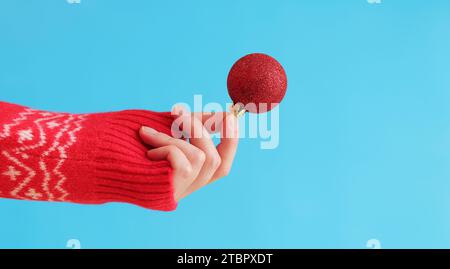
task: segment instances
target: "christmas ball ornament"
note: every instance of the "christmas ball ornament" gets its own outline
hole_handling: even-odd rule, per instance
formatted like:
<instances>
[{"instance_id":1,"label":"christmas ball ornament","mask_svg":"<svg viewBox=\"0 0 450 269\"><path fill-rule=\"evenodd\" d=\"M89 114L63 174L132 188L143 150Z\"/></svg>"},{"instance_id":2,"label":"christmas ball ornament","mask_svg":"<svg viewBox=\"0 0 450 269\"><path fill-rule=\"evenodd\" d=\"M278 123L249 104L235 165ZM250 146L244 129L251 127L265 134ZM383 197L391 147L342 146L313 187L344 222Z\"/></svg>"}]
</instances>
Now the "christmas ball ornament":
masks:
<instances>
[{"instance_id":1,"label":"christmas ball ornament","mask_svg":"<svg viewBox=\"0 0 450 269\"><path fill-rule=\"evenodd\" d=\"M282 100L285 95L287 87L287 79L285 71L279 62L271 56L260 53L253 53L240 58L232 67L228 75L227 84L229 94L234 103L232 110L237 115L241 115L247 111L254 113L263 113L269 111L278 105Z\"/></svg>"}]
</instances>

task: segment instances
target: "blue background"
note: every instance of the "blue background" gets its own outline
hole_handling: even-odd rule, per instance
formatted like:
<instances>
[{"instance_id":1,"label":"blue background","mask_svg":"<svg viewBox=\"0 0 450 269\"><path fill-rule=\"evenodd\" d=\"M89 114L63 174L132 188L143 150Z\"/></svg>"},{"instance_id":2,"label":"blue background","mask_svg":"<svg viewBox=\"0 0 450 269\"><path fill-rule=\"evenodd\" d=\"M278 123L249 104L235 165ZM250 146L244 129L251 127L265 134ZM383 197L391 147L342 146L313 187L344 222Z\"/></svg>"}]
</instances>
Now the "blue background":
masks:
<instances>
[{"instance_id":1,"label":"blue background","mask_svg":"<svg viewBox=\"0 0 450 269\"><path fill-rule=\"evenodd\" d=\"M280 108L281 126L279 147L275 150L260 150L258 139L242 139L231 175L185 199L177 211L171 213L153 212L132 205L114 204L96 206L5 200L0 201L0 247L64 248L67 240L73 238L80 240L83 248L365 248L368 239L380 239L383 248L450 248L450 0L382 0L382 4L369 4L366 0L252 1L219 0L215 1L145 1L81 0L81 4L69 4L64 0L0 1L0 100L56 111L91 112L138 108L166 111L176 102L193 103L193 94L203 94L204 102L227 103L226 78L229 69L236 59L250 52L265 52L277 58L285 67L289 80L288 92Z\"/></svg>"}]
</instances>

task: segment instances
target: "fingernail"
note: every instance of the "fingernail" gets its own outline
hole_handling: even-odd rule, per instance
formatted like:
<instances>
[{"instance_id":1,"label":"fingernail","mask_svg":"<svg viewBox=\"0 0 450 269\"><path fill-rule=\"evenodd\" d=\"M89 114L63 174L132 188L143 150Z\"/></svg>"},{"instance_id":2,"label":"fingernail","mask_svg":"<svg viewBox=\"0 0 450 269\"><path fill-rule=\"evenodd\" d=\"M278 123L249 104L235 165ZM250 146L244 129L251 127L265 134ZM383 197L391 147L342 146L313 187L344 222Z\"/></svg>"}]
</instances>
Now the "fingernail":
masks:
<instances>
[{"instance_id":1,"label":"fingernail","mask_svg":"<svg viewBox=\"0 0 450 269\"><path fill-rule=\"evenodd\" d=\"M143 125L142 130L145 134L152 135L159 133L154 129L146 126L144 126Z\"/></svg>"}]
</instances>

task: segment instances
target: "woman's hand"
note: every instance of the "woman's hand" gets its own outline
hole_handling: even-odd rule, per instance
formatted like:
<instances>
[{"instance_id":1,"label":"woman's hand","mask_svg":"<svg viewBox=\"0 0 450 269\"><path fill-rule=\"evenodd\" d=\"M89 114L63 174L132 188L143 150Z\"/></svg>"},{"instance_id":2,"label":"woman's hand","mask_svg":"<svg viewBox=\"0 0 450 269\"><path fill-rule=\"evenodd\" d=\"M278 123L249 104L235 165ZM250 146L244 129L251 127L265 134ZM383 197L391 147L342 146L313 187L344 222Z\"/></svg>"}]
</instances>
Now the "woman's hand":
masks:
<instances>
[{"instance_id":1,"label":"woman's hand","mask_svg":"<svg viewBox=\"0 0 450 269\"><path fill-rule=\"evenodd\" d=\"M178 106L173 109L175 127L183 133L185 138L189 138L189 142L185 140L172 137L148 127L142 127L140 131L140 136L145 143L154 147L154 149L147 151L148 158L152 160L169 160L173 169L174 193L177 201L183 198L204 186L228 174L231 168L237 148L238 142L238 128L236 116L230 113L189 113L182 107ZM216 148L210 134L216 132L221 132L221 142Z\"/></svg>"}]
</instances>

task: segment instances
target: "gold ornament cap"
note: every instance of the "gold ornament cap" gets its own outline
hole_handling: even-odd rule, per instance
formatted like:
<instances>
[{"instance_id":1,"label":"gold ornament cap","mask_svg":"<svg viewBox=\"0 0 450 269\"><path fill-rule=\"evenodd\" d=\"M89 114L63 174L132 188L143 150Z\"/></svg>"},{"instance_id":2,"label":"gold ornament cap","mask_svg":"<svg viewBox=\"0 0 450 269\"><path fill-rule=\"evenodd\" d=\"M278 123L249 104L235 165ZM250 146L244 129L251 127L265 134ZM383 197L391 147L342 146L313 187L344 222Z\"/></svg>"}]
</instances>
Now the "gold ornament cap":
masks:
<instances>
[{"instance_id":1,"label":"gold ornament cap","mask_svg":"<svg viewBox=\"0 0 450 269\"><path fill-rule=\"evenodd\" d=\"M245 107L242 103L238 103L236 104L235 104L230 107L230 111L238 118L244 115L246 111Z\"/></svg>"}]
</instances>

